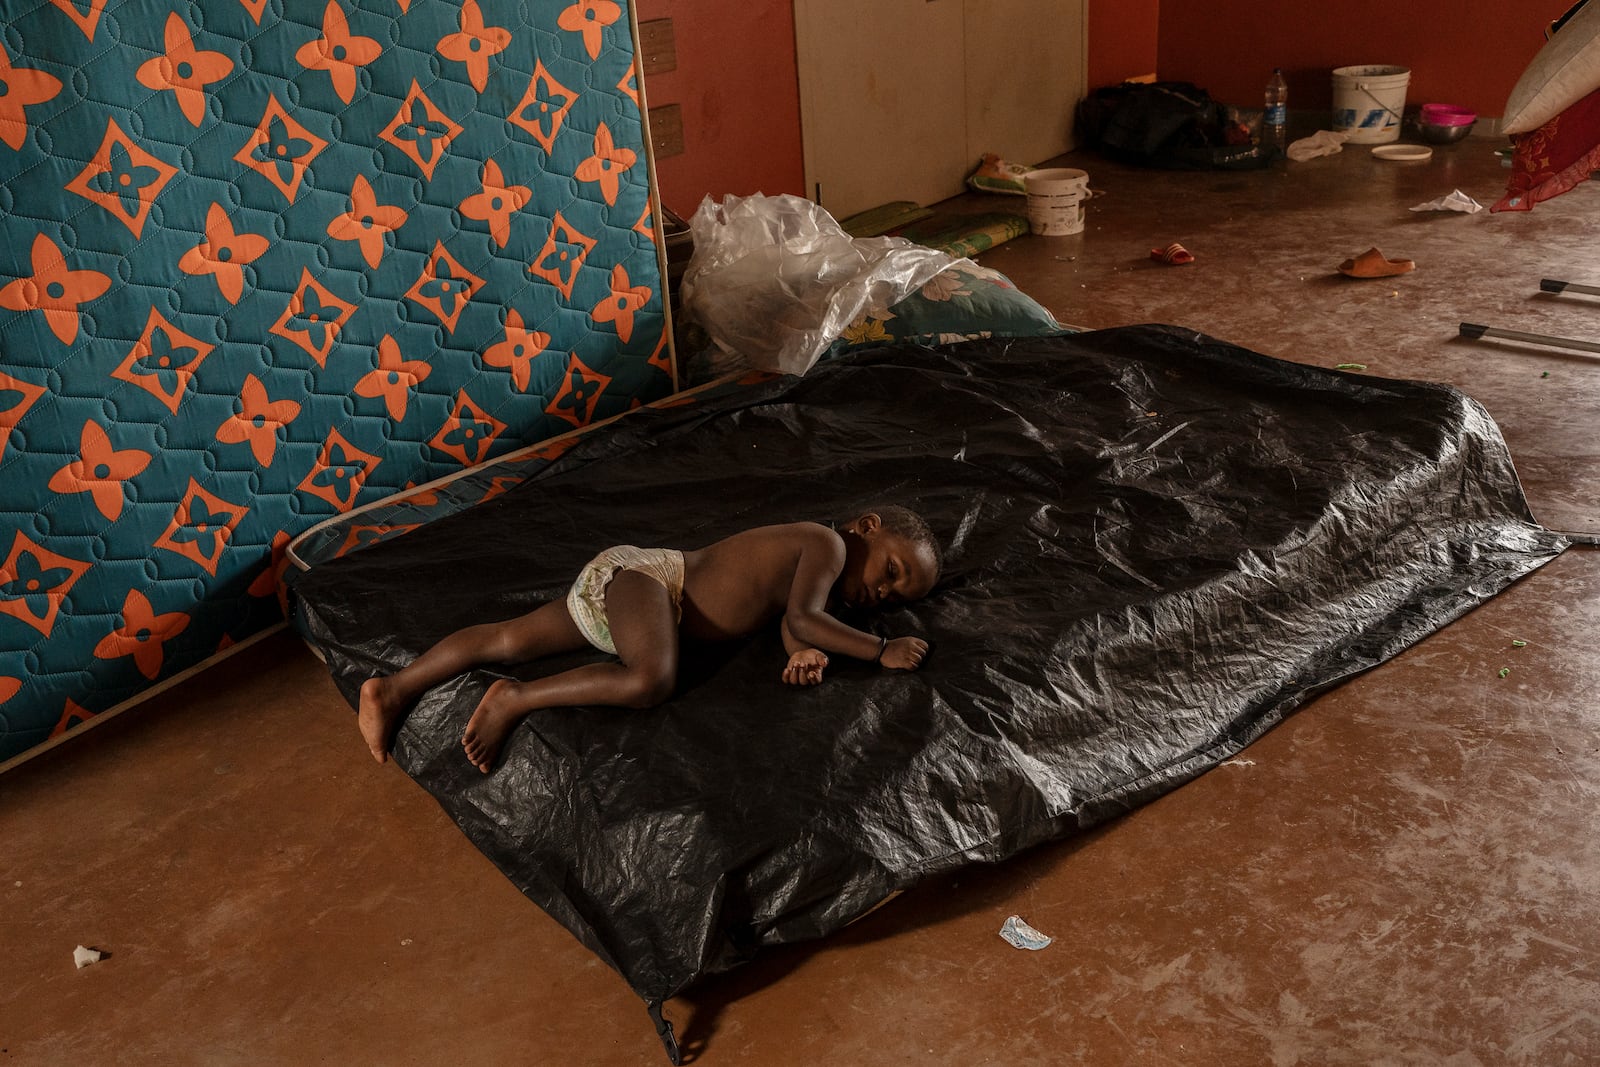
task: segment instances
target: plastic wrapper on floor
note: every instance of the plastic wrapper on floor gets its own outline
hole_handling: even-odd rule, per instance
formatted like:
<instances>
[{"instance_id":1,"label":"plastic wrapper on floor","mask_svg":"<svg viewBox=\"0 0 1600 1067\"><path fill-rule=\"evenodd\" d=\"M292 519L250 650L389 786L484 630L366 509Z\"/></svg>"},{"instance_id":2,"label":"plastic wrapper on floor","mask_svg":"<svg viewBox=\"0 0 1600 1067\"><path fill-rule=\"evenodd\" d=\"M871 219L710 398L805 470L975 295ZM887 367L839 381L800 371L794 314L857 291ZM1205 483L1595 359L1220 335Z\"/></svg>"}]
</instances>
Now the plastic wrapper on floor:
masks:
<instances>
[{"instance_id":1,"label":"plastic wrapper on floor","mask_svg":"<svg viewBox=\"0 0 1600 1067\"><path fill-rule=\"evenodd\" d=\"M822 686L793 689L779 680L786 659L777 626L747 642L693 652L675 698L649 711L567 708L536 711L513 733L493 774L479 774L461 751L462 728L496 672L477 670L427 692L399 730L394 756L515 884L623 976L659 1019L662 1003L703 976L730 968L768 946L825 936L938 871L999 860L1127 812L1231 757L1313 695L1387 660L1559 554L1567 543L1530 516L1497 426L1477 403L1450 387L1340 373L1266 357L1185 330L1150 325L1031 340L881 348L683 406L637 412L602 429L489 501L291 576L296 619L349 699L372 673L398 669L451 630L521 613L560 595L593 552L616 543L694 548L753 525L802 519L844 521L882 502L909 505L928 517L946 552L945 574L928 598L857 624L928 637L933 650L918 673L887 672L837 656ZM506 677L543 673L582 661L582 655L506 669Z\"/></svg>"}]
</instances>

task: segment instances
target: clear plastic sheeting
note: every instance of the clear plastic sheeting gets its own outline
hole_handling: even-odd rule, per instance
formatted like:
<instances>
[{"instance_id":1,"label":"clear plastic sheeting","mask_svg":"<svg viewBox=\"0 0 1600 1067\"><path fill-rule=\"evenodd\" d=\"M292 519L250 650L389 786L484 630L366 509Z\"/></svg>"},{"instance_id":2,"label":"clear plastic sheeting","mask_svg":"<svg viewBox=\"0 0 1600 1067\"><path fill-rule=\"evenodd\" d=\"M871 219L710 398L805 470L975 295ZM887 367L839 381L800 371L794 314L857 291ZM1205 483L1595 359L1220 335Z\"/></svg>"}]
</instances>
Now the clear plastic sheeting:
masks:
<instances>
[{"instance_id":1,"label":"clear plastic sheeting","mask_svg":"<svg viewBox=\"0 0 1600 1067\"><path fill-rule=\"evenodd\" d=\"M399 730L395 757L520 888L625 977L653 1009L703 975L728 969L765 947L827 935L931 874L1007 856L1122 814L1229 759L1311 696L1386 660L1559 554L1567 542L1532 521L1497 426L1477 403L1450 387L1347 374L1271 359L1174 327L1131 327L1053 338L873 349L699 405L637 412L595 433L537 476L481 505L312 569L294 580L300 624L349 698L373 671L396 669L461 625L518 614L561 594L591 553L612 543L697 547L750 525L798 519L846 519L880 502L904 503L925 513L946 550L946 572L929 598L862 623L931 639L931 654L918 673L888 672L838 656L819 687L784 687L779 627L743 643L691 653L676 697L647 712L565 708L536 712L514 732L494 773L481 776L462 754L461 731L495 673L477 670L427 693ZM515 670L534 674L580 661L575 657ZM351 758L366 758L352 722Z\"/></svg>"},{"instance_id":2,"label":"clear plastic sheeting","mask_svg":"<svg viewBox=\"0 0 1600 1067\"><path fill-rule=\"evenodd\" d=\"M819 205L792 195L757 196L727 196L719 203L707 196L690 221L695 250L682 280L682 304L722 351L744 359L753 368L797 375L805 374L834 340L868 308L888 308L957 261L945 253L895 237L853 238Z\"/></svg>"}]
</instances>

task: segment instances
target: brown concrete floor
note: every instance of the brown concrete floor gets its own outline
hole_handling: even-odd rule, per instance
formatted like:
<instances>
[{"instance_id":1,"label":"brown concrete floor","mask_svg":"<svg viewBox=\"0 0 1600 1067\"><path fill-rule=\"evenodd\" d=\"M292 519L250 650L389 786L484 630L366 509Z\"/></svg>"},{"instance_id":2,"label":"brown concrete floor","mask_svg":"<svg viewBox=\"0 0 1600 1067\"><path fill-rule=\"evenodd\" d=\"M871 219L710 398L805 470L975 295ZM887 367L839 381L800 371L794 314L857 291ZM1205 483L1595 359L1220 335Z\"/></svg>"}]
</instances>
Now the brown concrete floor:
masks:
<instances>
[{"instance_id":1,"label":"brown concrete floor","mask_svg":"<svg viewBox=\"0 0 1600 1067\"><path fill-rule=\"evenodd\" d=\"M919 887L824 943L776 952L667 1006L700 1064L1595 1064L1600 1049L1600 552L1576 549L1432 639L1298 712L1235 760L1095 833ZM372 764L324 670L294 638L281 633L0 779L0 1064L664 1064L641 1005L620 979L512 888L398 769ZM1092 327L1153 320L1185 325L1290 359L1457 383L1485 403L1504 427L1539 518L1556 529L1600 530L1600 358L1452 340L1460 319L1567 336L1600 337L1600 301L1535 296L1542 275L1600 284L1600 184L1590 183L1528 215L1415 216L1404 209L1458 187L1488 203L1505 183L1488 143L1473 140L1419 166L1376 162L1363 150L1260 174L1140 173L1077 155L1099 191L1082 237L1016 240L984 257L1067 320ZM1348 282L1332 268L1373 244L1420 267L1395 281ZM1014 951L995 935L1013 912L1057 939L1039 954ZM1178 239L1200 258L1183 269L1151 264L1148 249ZM70 956L80 942L111 954L79 972ZM970 197L965 211L1016 202Z\"/></svg>"}]
</instances>

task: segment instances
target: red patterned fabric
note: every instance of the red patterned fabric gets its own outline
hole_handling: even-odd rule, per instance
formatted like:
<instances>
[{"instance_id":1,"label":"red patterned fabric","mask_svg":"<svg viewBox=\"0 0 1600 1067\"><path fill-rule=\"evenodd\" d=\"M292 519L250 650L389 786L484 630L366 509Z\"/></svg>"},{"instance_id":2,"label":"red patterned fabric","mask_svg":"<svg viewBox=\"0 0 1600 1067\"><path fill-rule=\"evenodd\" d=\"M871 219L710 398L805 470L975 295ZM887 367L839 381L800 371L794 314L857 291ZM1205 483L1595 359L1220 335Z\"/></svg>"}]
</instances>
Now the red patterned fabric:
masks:
<instances>
[{"instance_id":1,"label":"red patterned fabric","mask_svg":"<svg viewBox=\"0 0 1600 1067\"><path fill-rule=\"evenodd\" d=\"M1508 210L1529 211L1536 204L1567 192L1600 168L1600 90L1596 90L1550 120L1537 130L1513 136L1513 171L1505 196L1491 208L1492 213Z\"/></svg>"}]
</instances>

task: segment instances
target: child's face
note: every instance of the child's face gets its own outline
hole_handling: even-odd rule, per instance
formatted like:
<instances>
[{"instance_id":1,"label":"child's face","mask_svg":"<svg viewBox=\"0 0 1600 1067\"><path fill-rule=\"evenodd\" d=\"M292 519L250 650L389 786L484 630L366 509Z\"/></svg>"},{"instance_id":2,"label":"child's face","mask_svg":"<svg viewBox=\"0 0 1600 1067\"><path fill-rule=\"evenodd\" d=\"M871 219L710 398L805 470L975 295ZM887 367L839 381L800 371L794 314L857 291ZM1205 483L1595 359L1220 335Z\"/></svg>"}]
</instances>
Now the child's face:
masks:
<instances>
[{"instance_id":1,"label":"child's face","mask_svg":"<svg viewBox=\"0 0 1600 1067\"><path fill-rule=\"evenodd\" d=\"M929 547L877 526L861 531L862 550L849 555L840 585L840 594L846 605L856 608L877 608L916 600L928 594L937 578L936 563Z\"/></svg>"}]
</instances>

